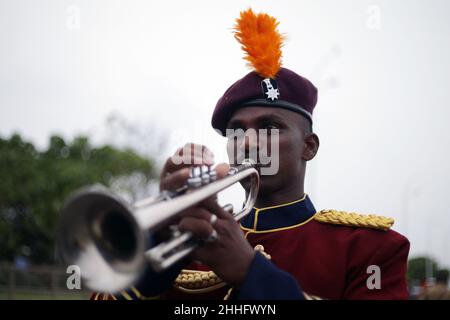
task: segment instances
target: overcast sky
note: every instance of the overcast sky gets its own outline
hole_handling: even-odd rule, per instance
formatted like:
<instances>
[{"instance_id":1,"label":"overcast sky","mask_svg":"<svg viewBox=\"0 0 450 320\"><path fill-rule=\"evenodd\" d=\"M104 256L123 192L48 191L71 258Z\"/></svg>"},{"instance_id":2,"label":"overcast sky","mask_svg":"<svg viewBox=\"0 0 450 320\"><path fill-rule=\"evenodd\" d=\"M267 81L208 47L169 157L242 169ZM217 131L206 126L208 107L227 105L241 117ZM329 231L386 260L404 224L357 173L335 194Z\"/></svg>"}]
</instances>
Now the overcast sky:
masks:
<instances>
[{"instance_id":1,"label":"overcast sky","mask_svg":"<svg viewBox=\"0 0 450 320\"><path fill-rule=\"evenodd\" d=\"M318 209L330 208L389 216L397 219L394 228L411 240L411 256L428 253L450 268L450 211L446 202L450 176L450 105L450 35L449 2L444 0L414 1L317 0L303 1L124 1L0 0L0 135L4 137L17 132L44 148L50 134L57 133L69 138L78 133L88 133L98 140L106 118L114 111L132 122L155 127L169 133L169 144L162 157L167 156L185 142L191 141L208 144L219 160L225 160L225 141L210 128L210 117L217 100L229 85L248 72L239 46L232 36L231 28L240 11L250 6L256 11L266 11L280 20L280 30L288 36L284 51L283 65L310 79L319 89L319 101L314 113L315 129L321 140L319 154L308 167L306 189ZM153 135L143 142L153 145L157 143Z\"/></svg>"}]
</instances>

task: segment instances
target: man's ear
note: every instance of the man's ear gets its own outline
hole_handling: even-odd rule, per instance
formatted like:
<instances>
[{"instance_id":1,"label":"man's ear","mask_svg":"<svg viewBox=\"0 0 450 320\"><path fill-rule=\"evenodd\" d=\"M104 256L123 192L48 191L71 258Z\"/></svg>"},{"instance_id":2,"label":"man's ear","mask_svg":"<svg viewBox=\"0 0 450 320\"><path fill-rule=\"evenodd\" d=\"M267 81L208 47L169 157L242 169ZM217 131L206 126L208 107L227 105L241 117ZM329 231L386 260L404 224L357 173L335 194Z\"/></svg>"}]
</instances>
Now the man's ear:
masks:
<instances>
[{"instance_id":1,"label":"man's ear","mask_svg":"<svg viewBox=\"0 0 450 320\"><path fill-rule=\"evenodd\" d=\"M318 136L314 133L310 133L305 136L304 141L304 148L302 156L302 159L306 161L312 160L315 156L316 155L319 148L320 142Z\"/></svg>"}]
</instances>

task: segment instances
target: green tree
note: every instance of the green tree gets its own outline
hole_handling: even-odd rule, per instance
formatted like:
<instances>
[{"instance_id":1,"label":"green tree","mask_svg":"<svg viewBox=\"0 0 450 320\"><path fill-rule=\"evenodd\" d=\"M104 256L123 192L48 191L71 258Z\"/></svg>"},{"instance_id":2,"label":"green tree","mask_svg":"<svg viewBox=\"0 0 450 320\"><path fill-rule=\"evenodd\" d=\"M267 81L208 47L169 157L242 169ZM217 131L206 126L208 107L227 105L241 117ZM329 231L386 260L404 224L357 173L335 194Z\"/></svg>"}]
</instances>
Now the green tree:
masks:
<instances>
[{"instance_id":1,"label":"green tree","mask_svg":"<svg viewBox=\"0 0 450 320\"><path fill-rule=\"evenodd\" d=\"M40 152L30 143L23 140L19 135L15 134L9 139L0 139L0 260L11 260L20 255L28 255L31 261L35 263L49 263L54 262L54 237L58 214L63 202L70 193L83 186L98 183L110 186L116 181L135 175L139 175L141 183L148 184L155 178L155 165L153 160L145 158L130 149L123 150L107 145L95 147L90 144L87 137L78 137L69 143L65 142L63 138L56 136L52 136L47 150Z\"/></svg>"},{"instance_id":2,"label":"green tree","mask_svg":"<svg viewBox=\"0 0 450 320\"><path fill-rule=\"evenodd\" d=\"M438 263L434 260L428 257L419 256L414 258L409 259L408 264L408 277L409 281L416 280L423 282L426 280L426 267L427 261L431 262L432 276L434 277L435 273L438 268Z\"/></svg>"}]
</instances>

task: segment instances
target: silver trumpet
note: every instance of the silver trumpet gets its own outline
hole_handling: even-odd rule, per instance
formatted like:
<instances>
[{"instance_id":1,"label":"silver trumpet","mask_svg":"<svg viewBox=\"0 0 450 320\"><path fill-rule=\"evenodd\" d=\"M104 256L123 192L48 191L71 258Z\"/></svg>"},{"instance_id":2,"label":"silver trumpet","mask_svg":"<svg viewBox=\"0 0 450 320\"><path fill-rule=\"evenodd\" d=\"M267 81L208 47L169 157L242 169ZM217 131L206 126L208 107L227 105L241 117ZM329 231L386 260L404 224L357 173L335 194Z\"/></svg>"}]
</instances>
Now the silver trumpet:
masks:
<instances>
[{"instance_id":1,"label":"silver trumpet","mask_svg":"<svg viewBox=\"0 0 450 320\"><path fill-rule=\"evenodd\" d=\"M259 185L259 176L254 160L244 160L242 164L231 168L227 176L217 181L215 171L201 167L194 167L186 185L174 192L164 191L155 198L146 198L131 205L112 193L103 186L93 186L74 193L63 206L57 232L57 243L59 251L66 263L78 266L85 285L93 290L105 292L116 292L131 287L143 272L148 262L156 272L161 272L187 256L202 243L202 239L195 239L191 233L178 231L175 227L169 227L172 220L182 211L197 204L234 184L247 178L252 179L244 206L239 212L233 213L232 205L227 205L223 208L231 213L237 222L248 214L256 201ZM169 240L153 245L151 241L153 235L163 229L170 230Z\"/></svg>"}]
</instances>

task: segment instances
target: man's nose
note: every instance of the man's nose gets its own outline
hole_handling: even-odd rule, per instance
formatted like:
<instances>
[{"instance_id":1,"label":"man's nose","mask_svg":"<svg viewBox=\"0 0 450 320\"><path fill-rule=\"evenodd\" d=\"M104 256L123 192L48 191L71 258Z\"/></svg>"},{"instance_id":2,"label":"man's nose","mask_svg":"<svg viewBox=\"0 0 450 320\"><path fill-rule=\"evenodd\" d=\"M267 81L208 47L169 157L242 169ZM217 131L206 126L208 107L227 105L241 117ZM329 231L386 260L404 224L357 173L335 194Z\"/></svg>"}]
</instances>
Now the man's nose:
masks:
<instances>
[{"instance_id":1,"label":"man's nose","mask_svg":"<svg viewBox=\"0 0 450 320\"><path fill-rule=\"evenodd\" d=\"M253 130L247 130L242 140L241 141L240 149L247 154L249 154L251 150L252 151L256 151L256 153L259 149L259 143L257 135L255 131Z\"/></svg>"}]
</instances>

